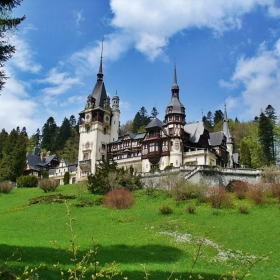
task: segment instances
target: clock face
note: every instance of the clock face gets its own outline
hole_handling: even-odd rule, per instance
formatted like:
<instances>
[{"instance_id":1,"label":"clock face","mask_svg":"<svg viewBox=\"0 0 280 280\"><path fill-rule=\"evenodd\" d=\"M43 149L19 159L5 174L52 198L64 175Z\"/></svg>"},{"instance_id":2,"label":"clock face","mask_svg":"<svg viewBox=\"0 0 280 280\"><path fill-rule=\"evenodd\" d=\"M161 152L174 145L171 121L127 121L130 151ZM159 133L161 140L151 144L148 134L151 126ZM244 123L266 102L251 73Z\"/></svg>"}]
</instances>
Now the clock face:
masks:
<instances>
[{"instance_id":1,"label":"clock face","mask_svg":"<svg viewBox=\"0 0 280 280\"><path fill-rule=\"evenodd\" d=\"M88 149L90 145L89 142L86 142L85 147L86 148Z\"/></svg>"},{"instance_id":2,"label":"clock face","mask_svg":"<svg viewBox=\"0 0 280 280\"><path fill-rule=\"evenodd\" d=\"M109 117L109 116L106 116L105 119L108 123L110 118Z\"/></svg>"},{"instance_id":3,"label":"clock face","mask_svg":"<svg viewBox=\"0 0 280 280\"><path fill-rule=\"evenodd\" d=\"M86 117L86 119L89 119L90 118L90 114L87 114Z\"/></svg>"}]
</instances>

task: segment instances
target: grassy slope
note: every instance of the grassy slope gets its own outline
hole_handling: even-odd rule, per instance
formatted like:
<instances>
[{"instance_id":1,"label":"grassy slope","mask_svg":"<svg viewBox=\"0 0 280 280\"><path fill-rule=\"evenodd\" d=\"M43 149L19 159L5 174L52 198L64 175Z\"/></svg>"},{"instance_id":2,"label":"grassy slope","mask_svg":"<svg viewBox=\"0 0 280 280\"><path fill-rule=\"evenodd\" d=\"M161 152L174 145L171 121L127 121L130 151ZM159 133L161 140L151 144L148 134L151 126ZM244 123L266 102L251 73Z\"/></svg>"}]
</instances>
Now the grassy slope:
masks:
<instances>
[{"instance_id":1,"label":"grassy slope","mask_svg":"<svg viewBox=\"0 0 280 280\"><path fill-rule=\"evenodd\" d=\"M171 272L175 271L174 277L182 275L183 279L187 279L187 273L190 269L198 246L196 242L176 242L175 233L185 239L187 233L195 237L204 236L206 232L215 227L208 238L212 241L222 246L221 251L231 250L235 251L240 250L245 254L261 256L272 252L268 262L262 262L252 269L253 276L249 279L273 279L275 275L280 275L280 212L276 204L256 207L252 206L249 215L240 215L236 209L231 209L215 211L209 206L204 204L197 207L196 214L192 215L185 212L183 203L176 208L173 200L165 196L151 197L145 195L141 191L136 194L136 204L132 209L119 211L107 209L101 206L79 208L70 206L75 201L69 201L71 214L75 220L74 229L80 249L82 255L92 247L92 238L98 250L97 258L102 265L115 261L120 264L119 269L130 279L145 279L141 264L147 264L147 270L150 274L149 279L167 279ZM43 262L47 267L39 271L40 279L61 279L58 272L53 269L52 265L59 262L66 268L70 265L70 255L49 242L56 241L65 248L69 248L70 232L67 224L66 208L64 204L52 204L48 205L40 204L29 206L27 199L43 195L42 191L38 189L15 189L9 195L0 195L0 265L18 248L16 256L21 258L21 262L13 263L15 270L26 265L33 267ZM195 268L196 275L201 274L207 279L218 279L221 274L231 269L233 265L240 263L240 259L236 262L233 257L225 263L208 261L217 256L217 249L204 245L202 249L202 253ZM173 207L174 213L170 215L160 215L157 208L163 204L167 204ZM61 186L55 191L65 194L77 194L73 186ZM92 195L85 194L84 198L92 199Z\"/></svg>"}]
</instances>

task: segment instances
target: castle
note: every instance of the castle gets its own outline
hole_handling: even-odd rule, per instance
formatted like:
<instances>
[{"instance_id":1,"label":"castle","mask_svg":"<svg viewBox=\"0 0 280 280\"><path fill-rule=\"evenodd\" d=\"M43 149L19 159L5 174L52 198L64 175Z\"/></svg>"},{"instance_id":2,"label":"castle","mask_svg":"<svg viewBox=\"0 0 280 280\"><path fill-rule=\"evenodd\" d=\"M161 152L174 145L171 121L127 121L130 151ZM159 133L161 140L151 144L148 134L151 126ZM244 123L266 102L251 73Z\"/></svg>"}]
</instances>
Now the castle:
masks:
<instances>
[{"instance_id":1,"label":"castle","mask_svg":"<svg viewBox=\"0 0 280 280\"><path fill-rule=\"evenodd\" d=\"M218 165L222 167L236 167L238 164L238 155L233 153L233 138L230 132L229 125L229 121L227 116L226 107L224 111L223 130L219 132L209 133L203 122L190 123L186 123L186 118L185 107L181 102L179 96L179 87L177 81L176 66L174 70L173 84L171 90L171 100L166 108L164 120L163 122L156 118L152 119L150 123L145 127L146 132L137 134L129 132L121 136L118 135L119 129L120 111L119 107L120 99L117 94L112 97L112 103L106 91L105 84L103 80L102 61L101 55L99 70L97 77L97 81L92 92L87 98L85 108L80 113L79 130L80 136L77 175L77 181L85 180L89 174L94 174L99 161L111 157L117 162L119 167L129 168L131 166L138 172L148 172L156 169L163 170L170 166L177 167L187 164L198 165Z\"/></svg>"},{"instance_id":2,"label":"castle","mask_svg":"<svg viewBox=\"0 0 280 280\"><path fill-rule=\"evenodd\" d=\"M41 152L39 140L33 154L27 154L27 165L24 171L25 174L35 174L39 176L45 170L49 172L49 177L58 181L62 185L65 172L69 172L70 178L70 183L86 180L88 175L94 174L99 161L109 158L113 158L117 162L119 167L128 168L132 166L136 172L146 173L155 170L162 170L173 167L179 167L183 165L212 166L218 166L232 168L238 167L238 154L233 154L233 145L234 141L229 128L229 122L225 105L222 131L210 133L202 122L186 123L185 106L180 102L179 87L177 81L176 67L174 67L173 84L171 88L171 100L166 107L164 121L154 117L145 128L146 132L135 134L128 132L124 135L119 136L120 111L119 107L120 99L118 95L113 96L111 101L107 93L103 79L102 60L101 55L99 70L96 83L92 92L87 98L84 109L79 114L79 146L78 159L76 163L70 163L62 159L59 161L55 155L48 154L45 158Z\"/></svg>"}]
</instances>

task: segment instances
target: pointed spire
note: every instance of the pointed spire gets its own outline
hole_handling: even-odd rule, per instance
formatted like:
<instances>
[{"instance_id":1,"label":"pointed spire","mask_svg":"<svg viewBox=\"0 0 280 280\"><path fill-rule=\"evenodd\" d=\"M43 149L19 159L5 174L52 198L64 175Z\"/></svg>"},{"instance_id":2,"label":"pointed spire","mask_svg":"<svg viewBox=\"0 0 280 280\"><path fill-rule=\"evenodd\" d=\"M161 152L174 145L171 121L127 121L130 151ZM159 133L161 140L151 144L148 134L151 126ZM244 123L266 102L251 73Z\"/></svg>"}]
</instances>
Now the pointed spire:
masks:
<instances>
[{"instance_id":1,"label":"pointed spire","mask_svg":"<svg viewBox=\"0 0 280 280\"><path fill-rule=\"evenodd\" d=\"M225 101L224 107L225 107L224 111L223 124L223 131L225 135L227 138L227 142L231 142L232 141L232 137L229 127L229 121L227 115L226 107L226 103Z\"/></svg>"},{"instance_id":2,"label":"pointed spire","mask_svg":"<svg viewBox=\"0 0 280 280\"><path fill-rule=\"evenodd\" d=\"M103 78L104 74L103 76L102 65L103 51L103 45L104 37L103 35L102 42L101 57L100 62L99 71L97 75L99 81L100 79L102 82Z\"/></svg>"},{"instance_id":3,"label":"pointed spire","mask_svg":"<svg viewBox=\"0 0 280 280\"><path fill-rule=\"evenodd\" d=\"M226 108L226 101L224 104L224 119L223 117L224 121L225 122L229 121L228 120Z\"/></svg>"},{"instance_id":4,"label":"pointed spire","mask_svg":"<svg viewBox=\"0 0 280 280\"><path fill-rule=\"evenodd\" d=\"M174 66L174 80L173 85L171 90L172 92L172 97L178 97L179 99L179 87L177 83L177 76L176 67L176 63Z\"/></svg>"}]
</instances>

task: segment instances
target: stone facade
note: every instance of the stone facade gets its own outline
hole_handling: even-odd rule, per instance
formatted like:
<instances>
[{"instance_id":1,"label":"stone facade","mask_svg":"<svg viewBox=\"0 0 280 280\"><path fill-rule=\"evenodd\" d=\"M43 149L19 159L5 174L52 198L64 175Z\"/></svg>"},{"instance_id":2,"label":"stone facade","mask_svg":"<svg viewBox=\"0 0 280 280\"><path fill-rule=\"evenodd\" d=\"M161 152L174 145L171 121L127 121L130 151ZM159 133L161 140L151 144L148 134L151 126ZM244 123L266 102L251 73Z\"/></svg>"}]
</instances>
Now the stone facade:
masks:
<instances>
[{"instance_id":1,"label":"stone facade","mask_svg":"<svg viewBox=\"0 0 280 280\"><path fill-rule=\"evenodd\" d=\"M166 107L164 121L154 118L145 128L147 132L136 134L129 132L123 136L118 136L120 115L119 104L120 100L117 94L112 98L112 105L106 91L103 79L102 66L102 58L101 56L99 71L97 75L97 81L92 93L88 96L84 110L80 112L79 130L80 136L77 177L78 180L85 180L89 174L94 174L99 160L105 159L108 157L113 158L117 162L119 167L129 168L132 165L137 172L148 172L151 170L162 170L172 167L178 168L187 164L219 166L224 167L232 167L236 165L233 162L233 139L230 134L227 116L225 107L225 115L222 132L210 134L202 122L190 123L186 124L186 110L179 97L179 87L177 81L176 67L174 67L174 75L173 84L171 90L171 100Z\"/></svg>"}]
</instances>

